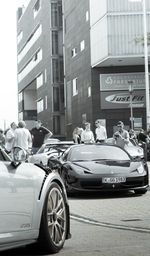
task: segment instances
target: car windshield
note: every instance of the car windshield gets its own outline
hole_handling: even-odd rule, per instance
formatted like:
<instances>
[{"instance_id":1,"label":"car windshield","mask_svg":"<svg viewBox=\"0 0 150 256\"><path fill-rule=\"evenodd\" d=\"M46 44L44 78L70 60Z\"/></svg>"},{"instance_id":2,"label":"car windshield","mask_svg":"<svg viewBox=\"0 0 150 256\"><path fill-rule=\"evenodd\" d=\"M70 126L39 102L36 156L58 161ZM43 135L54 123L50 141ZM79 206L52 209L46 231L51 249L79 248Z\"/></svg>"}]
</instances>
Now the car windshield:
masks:
<instances>
[{"instance_id":1,"label":"car windshield","mask_svg":"<svg viewBox=\"0 0 150 256\"><path fill-rule=\"evenodd\" d=\"M86 161L103 160L130 160L130 159L127 153L120 148L116 147L117 146L93 145L85 145L87 146L76 147L72 149L70 154L69 155L69 160L72 161Z\"/></svg>"},{"instance_id":2,"label":"car windshield","mask_svg":"<svg viewBox=\"0 0 150 256\"><path fill-rule=\"evenodd\" d=\"M115 144L114 139L112 138L108 138L106 141L106 143L111 144ZM134 141L130 139L128 144L126 145L129 146L137 146L135 142Z\"/></svg>"},{"instance_id":3,"label":"car windshield","mask_svg":"<svg viewBox=\"0 0 150 256\"><path fill-rule=\"evenodd\" d=\"M71 144L62 144L58 143L60 144L46 144L41 147L38 152L38 154L41 153L46 153L52 151L63 151L63 152L69 147L74 144L72 143L73 144L69 143Z\"/></svg>"}]
</instances>

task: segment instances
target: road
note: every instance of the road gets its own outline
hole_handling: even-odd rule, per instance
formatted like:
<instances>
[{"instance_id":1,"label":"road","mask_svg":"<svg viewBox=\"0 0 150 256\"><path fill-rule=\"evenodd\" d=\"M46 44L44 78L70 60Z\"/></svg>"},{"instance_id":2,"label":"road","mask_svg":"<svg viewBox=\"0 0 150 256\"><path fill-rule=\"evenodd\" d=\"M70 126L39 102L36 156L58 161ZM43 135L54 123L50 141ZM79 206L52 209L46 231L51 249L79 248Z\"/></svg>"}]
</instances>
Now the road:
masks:
<instances>
[{"instance_id":1,"label":"road","mask_svg":"<svg viewBox=\"0 0 150 256\"><path fill-rule=\"evenodd\" d=\"M71 228L72 238L66 241L63 249L57 254L52 255L67 256L107 256L149 256L150 254L150 188L145 195L139 196L135 196L133 192L129 192L128 194L108 194L81 195L77 197L70 197L69 201L71 216ZM23 248L18 250L13 250L6 252L2 255L13 256L11 255L22 256L31 256L35 255L38 256L37 252L27 250ZM41 256L46 256L42 254Z\"/></svg>"}]
</instances>

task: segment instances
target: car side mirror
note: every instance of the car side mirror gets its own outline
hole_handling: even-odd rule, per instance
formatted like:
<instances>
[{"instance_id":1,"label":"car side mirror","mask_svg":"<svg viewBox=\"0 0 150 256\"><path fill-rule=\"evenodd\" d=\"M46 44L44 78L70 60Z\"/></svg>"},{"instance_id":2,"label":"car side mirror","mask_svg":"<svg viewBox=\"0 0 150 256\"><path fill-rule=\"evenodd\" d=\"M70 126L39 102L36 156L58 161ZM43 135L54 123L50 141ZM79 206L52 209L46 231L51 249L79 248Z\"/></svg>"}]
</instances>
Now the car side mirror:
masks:
<instances>
[{"instance_id":1,"label":"car side mirror","mask_svg":"<svg viewBox=\"0 0 150 256\"><path fill-rule=\"evenodd\" d=\"M20 162L18 163L22 162L25 162L27 159L27 153L23 148L19 147L14 147L12 150L12 156L13 162Z\"/></svg>"}]
</instances>

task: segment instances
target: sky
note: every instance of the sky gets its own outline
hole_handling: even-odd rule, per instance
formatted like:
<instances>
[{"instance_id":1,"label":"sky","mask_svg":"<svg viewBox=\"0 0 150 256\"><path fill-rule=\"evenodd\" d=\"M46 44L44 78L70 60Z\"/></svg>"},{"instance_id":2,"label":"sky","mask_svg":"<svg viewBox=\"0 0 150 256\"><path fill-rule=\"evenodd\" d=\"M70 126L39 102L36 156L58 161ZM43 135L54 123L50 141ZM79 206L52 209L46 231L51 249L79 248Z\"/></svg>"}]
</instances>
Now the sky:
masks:
<instances>
[{"instance_id":1,"label":"sky","mask_svg":"<svg viewBox=\"0 0 150 256\"><path fill-rule=\"evenodd\" d=\"M16 28L16 14L17 8L23 6L21 5L27 6L30 0L5 0L1 2L0 15L0 31L1 35L0 46L0 128L4 129L9 127L12 121L18 122L18 96L17 92L18 88L17 83L17 48L16 39L17 35Z\"/></svg>"}]
</instances>

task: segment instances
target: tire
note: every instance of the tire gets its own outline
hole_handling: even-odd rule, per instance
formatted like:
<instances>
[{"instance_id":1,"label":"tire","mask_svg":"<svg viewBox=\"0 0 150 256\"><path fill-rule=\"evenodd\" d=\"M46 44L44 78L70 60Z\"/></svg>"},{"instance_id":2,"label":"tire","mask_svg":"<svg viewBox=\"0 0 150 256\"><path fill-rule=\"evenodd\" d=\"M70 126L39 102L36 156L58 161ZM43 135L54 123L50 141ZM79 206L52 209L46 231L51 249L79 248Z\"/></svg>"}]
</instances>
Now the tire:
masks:
<instances>
[{"instance_id":1,"label":"tire","mask_svg":"<svg viewBox=\"0 0 150 256\"><path fill-rule=\"evenodd\" d=\"M63 192L60 187L57 183L53 182L50 187L45 200L41 221L39 237L38 242L38 247L46 252L51 253L57 253L63 246L66 238L68 227L68 217L69 219L67 208L65 201L65 197Z\"/></svg>"},{"instance_id":2,"label":"tire","mask_svg":"<svg viewBox=\"0 0 150 256\"><path fill-rule=\"evenodd\" d=\"M141 193L141 195L146 193L147 191L147 189L140 189L133 191L136 192L134 193L140 195Z\"/></svg>"},{"instance_id":3,"label":"tire","mask_svg":"<svg viewBox=\"0 0 150 256\"><path fill-rule=\"evenodd\" d=\"M67 178L63 171L62 170L60 175L62 179L65 186L66 190L68 196L71 196L75 194L75 190L68 185Z\"/></svg>"}]
</instances>

